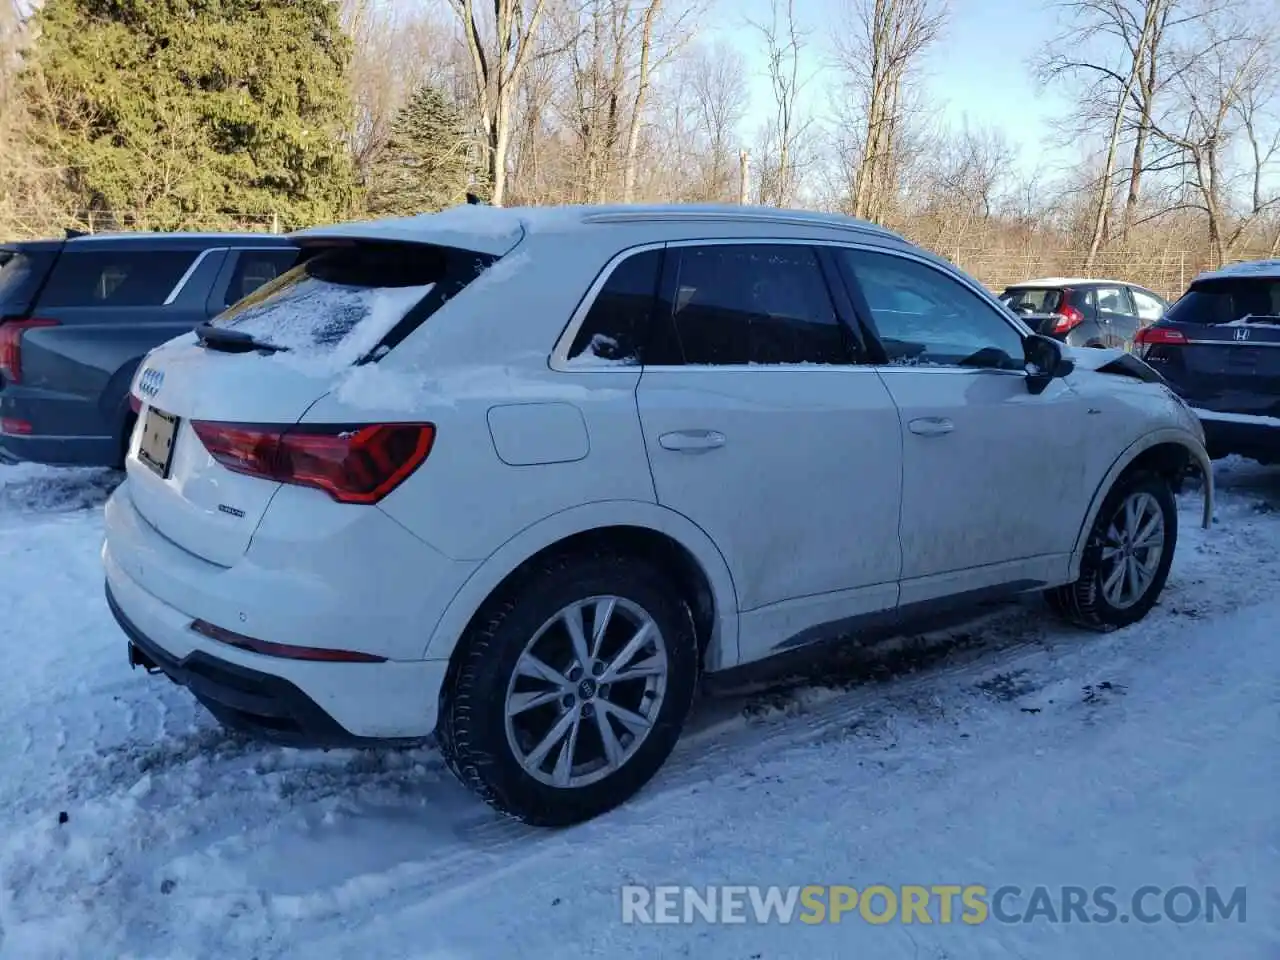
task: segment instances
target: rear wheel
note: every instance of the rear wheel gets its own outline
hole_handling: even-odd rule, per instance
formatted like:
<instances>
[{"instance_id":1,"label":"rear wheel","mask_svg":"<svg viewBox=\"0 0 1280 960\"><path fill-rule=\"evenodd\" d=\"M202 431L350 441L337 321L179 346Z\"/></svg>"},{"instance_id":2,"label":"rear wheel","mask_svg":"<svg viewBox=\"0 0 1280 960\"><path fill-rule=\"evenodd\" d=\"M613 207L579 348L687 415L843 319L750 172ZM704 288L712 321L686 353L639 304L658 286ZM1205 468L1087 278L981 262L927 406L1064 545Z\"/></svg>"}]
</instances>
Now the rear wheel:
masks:
<instances>
[{"instance_id":1,"label":"rear wheel","mask_svg":"<svg viewBox=\"0 0 1280 960\"><path fill-rule=\"evenodd\" d=\"M1070 621L1089 628L1106 630L1126 626L1143 619L1154 605L1164 587L1173 558L1177 537L1177 507L1171 487L1165 479L1152 473L1137 473L1122 477L1108 495L1096 519L1085 548L1078 581L1048 591L1046 597L1055 611Z\"/></svg>"},{"instance_id":2,"label":"rear wheel","mask_svg":"<svg viewBox=\"0 0 1280 960\"><path fill-rule=\"evenodd\" d=\"M450 770L492 806L513 817L536 825L559 826L586 820L621 804L649 781L673 750L690 708L697 680L698 649L691 612L667 577L650 563L627 555L603 552L552 558L488 604L462 642L442 698L438 740Z\"/></svg>"}]
</instances>

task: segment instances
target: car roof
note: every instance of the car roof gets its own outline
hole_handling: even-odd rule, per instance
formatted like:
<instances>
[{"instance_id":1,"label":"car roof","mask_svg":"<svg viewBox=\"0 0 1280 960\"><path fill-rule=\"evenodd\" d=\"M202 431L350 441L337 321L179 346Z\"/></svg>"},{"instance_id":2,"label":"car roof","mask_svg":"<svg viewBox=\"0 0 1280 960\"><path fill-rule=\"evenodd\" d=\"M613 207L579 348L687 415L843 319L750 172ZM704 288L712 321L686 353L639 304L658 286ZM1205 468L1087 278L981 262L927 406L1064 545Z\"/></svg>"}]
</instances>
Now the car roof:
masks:
<instances>
[{"instance_id":1,"label":"car roof","mask_svg":"<svg viewBox=\"0 0 1280 960\"><path fill-rule=\"evenodd\" d=\"M160 247L176 249L204 249L212 247L291 247L297 245L285 235L242 232L140 232L101 233L76 235L63 239L46 238L0 243L0 249L15 251L31 251L69 249L128 249L136 247Z\"/></svg>"},{"instance_id":2,"label":"car roof","mask_svg":"<svg viewBox=\"0 0 1280 960\"><path fill-rule=\"evenodd\" d=\"M355 239L442 243L498 256L508 252L527 234L575 233L602 229L612 225L719 223L739 227L746 235L753 226L785 225L855 233L863 237L907 243L901 236L870 222L835 214L810 211L725 204L642 205L573 205L502 208L476 204L455 206L433 214L356 222L309 228L289 235L302 242L335 239Z\"/></svg>"},{"instance_id":3,"label":"car roof","mask_svg":"<svg viewBox=\"0 0 1280 960\"><path fill-rule=\"evenodd\" d=\"M1245 278L1280 279L1280 259L1263 259L1259 260L1246 261L1229 264L1218 269L1204 272L1199 274L1192 283L1207 280Z\"/></svg>"},{"instance_id":4,"label":"car roof","mask_svg":"<svg viewBox=\"0 0 1280 960\"><path fill-rule=\"evenodd\" d=\"M1008 285L1005 289L1034 288L1045 287L1049 288L1060 287L1070 287L1090 285L1120 285L1142 289L1147 289L1140 285L1126 281L1103 278L1050 277L1025 281Z\"/></svg>"}]
</instances>

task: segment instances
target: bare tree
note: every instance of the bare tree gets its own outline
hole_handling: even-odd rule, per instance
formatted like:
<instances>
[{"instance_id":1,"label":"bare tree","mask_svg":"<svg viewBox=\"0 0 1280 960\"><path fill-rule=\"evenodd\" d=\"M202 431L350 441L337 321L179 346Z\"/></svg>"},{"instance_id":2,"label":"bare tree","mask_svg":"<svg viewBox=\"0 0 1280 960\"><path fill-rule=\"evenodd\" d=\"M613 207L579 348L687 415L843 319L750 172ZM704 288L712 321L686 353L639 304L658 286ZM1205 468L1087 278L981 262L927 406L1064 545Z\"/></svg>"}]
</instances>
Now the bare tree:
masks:
<instances>
[{"instance_id":1,"label":"bare tree","mask_svg":"<svg viewBox=\"0 0 1280 960\"><path fill-rule=\"evenodd\" d=\"M697 49L687 64L687 74L681 78L692 95L697 134L704 144L703 175L705 199L737 198L739 165L737 128L745 115L747 106L746 72L742 55L734 48L720 43L712 47Z\"/></svg>"},{"instance_id":2,"label":"bare tree","mask_svg":"<svg viewBox=\"0 0 1280 960\"><path fill-rule=\"evenodd\" d=\"M472 81L482 131L488 147L488 175L492 188L491 200L496 205L502 205L506 190L507 158L510 143L512 114L522 78L539 44L539 29L546 7L546 0L531 0L528 10L523 0L493 0L491 22L477 11L475 0L448 0L461 25L470 60Z\"/></svg>"},{"instance_id":3,"label":"bare tree","mask_svg":"<svg viewBox=\"0 0 1280 960\"><path fill-rule=\"evenodd\" d=\"M937 38L945 22L946 12L943 0L854 0L850 27L837 38L837 62L857 99L859 135L855 171L852 178L850 210L856 216L877 221L885 216L892 191L897 150L906 118L906 84L920 65L921 56Z\"/></svg>"},{"instance_id":4,"label":"bare tree","mask_svg":"<svg viewBox=\"0 0 1280 960\"><path fill-rule=\"evenodd\" d=\"M1204 215L1210 256L1215 264L1223 264L1256 221L1280 204L1271 174L1280 146L1280 129L1277 125L1276 39L1271 33L1248 37L1244 23L1234 20L1208 24L1203 48L1181 51L1178 64L1176 102L1153 126L1153 133L1181 153L1184 173L1179 206L1198 211Z\"/></svg>"},{"instance_id":5,"label":"bare tree","mask_svg":"<svg viewBox=\"0 0 1280 960\"><path fill-rule=\"evenodd\" d=\"M795 0L771 0L771 16L768 22L747 21L763 38L769 77L774 100L774 117L765 132L764 162L760 165L760 198L762 203L783 207L791 203L796 187L795 164L796 144L810 126L810 120L799 118L797 110L797 100L805 81L801 79L801 52L806 44L807 32L800 29L795 16Z\"/></svg>"},{"instance_id":6,"label":"bare tree","mask_svg":"<svg viewBox=\"0 0 1280 960\"><path fill-rule=\"evenodd\" d=\"M1107 130L1099 179L1094 189L1092 222L1085 271L1091 269L1099 251L1107 240L1118 180L1122 139L1127 129L1136 130L1127 175L1129 183L1123 226L1126 236L1138 205L1156 96L1160 88L1164 39L1172 26L1184 21L1173 19L1181 0L1069 0L1060 4L1071 25L1048 46L1052 52L1038 64L1041 77L1048 82L1073 79L1081 85L1076 92L1086 121L1103 120Z\"/></svg>"}]
</instances>

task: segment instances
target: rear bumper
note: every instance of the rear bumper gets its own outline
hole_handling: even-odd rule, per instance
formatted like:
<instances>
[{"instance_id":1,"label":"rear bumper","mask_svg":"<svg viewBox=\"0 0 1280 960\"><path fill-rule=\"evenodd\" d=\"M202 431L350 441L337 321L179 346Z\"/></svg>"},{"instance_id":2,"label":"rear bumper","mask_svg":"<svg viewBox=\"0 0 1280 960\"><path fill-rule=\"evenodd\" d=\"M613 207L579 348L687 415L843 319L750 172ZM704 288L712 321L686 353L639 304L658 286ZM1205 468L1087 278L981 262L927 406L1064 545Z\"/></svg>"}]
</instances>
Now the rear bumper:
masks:
<instances>
[{"instance_id":1,"label":"rear bumper","mask_svg":"<svg viewBox=\"0 0 1280 960\"><path fill-rule=\"evenodd\" d=\"M180 659L171 655L139 629L123 611L108 585L106 592L107 603L119 626L128 638L130 665L164 673L172 681L187 688L217 719L228 727L270 741L292 746L345 747L388 743L388 739L360 737L347 730L299 687L283 678L218 659L200 650L194 650Z\"/></svg>"},{"instance_id":2,"label":"rear bumper","mask_svg":"<svg viewBox=\"0 0 1280 960\"><path fill-rule=\"evenodd\" d=\"M1255 415L1213 411L1192 407L1193 411L1200 420L1205 432L1205 445L1211 457L1217 459L1234 454L1240 455L1266 463L1280 462L1280 418Z\"/></svg>"},{"instance_id":3,"label":"rear bumper","mask_svg":"<svg viewBox=\"0 0 1280 960\"><path fill-rule=\"evenodd\" d=\"M334 606L319 609L283 571L257 569L247 562L234 569L218 568L181 551L143 523L132 510L127 491L117 490L109 504L102 557L110 609L134 648L148 662L188 689L224 722L270 740L298 746L330 746L422 740L434 731L448 660L412 657L369 663L319 662L266 655L234 647L191 630L196 617L273 642L336 646L339 637L358 649L376 650L393 623L421 652L433 621L408 620L377 608L392 606L355 581L351 596L335 581L325 590ZM342 607L350 608L350 617L364 626L359 631L341 619ZM258 631L264 612L271 614L271 631ZM373 560L358 565L347 552L346 564L376 568ZM416 570L413 557L400 556L398 560ZM337 549L322 554L340 559L345 555ZM306 553L295 561L299 569L305 569Z\"/></svg>"}]
</instances>

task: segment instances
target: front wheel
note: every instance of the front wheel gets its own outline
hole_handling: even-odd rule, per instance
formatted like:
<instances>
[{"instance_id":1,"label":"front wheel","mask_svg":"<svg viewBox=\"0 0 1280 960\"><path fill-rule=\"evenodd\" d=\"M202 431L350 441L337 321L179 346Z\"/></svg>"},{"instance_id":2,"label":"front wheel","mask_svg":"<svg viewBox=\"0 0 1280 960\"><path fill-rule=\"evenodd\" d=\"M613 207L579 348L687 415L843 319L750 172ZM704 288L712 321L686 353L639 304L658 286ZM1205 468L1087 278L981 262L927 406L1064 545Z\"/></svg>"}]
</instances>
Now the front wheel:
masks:
<instances>
[{"instance_id":1,"label":"front wheel","mask_svg":"<svg viewBox=\"0 0 1280 960\"><path fill-rule=\"evenodd\" d=\"M458 778L491 805L510 816L540 826L563 826L589 819L626 801L656 773L675 745L691 705L697 680L698 646L690 611L663 572L646 561L620 553L561 556L541 565L488 604L462 642L442 698L438 740L448 766Z\"/></svg>"},{"instance_id":2,"label":"front wheel","mask_svg":"<svg viewBox=\"0 0 1280 960\"><path fill-rule=\"evenodd\" d=\"M1091 530L1081 562L1080 575L1076 582L1047 591L1046 597L1055 611L1070 621L1089 628L1106 630L1127 626L1143 619L1155 604L1167 580L1177 541L1177 509L1170 485L1158 475L1143 473L1121 478L1107 496Z\"/></svg>"}]
</instances>

